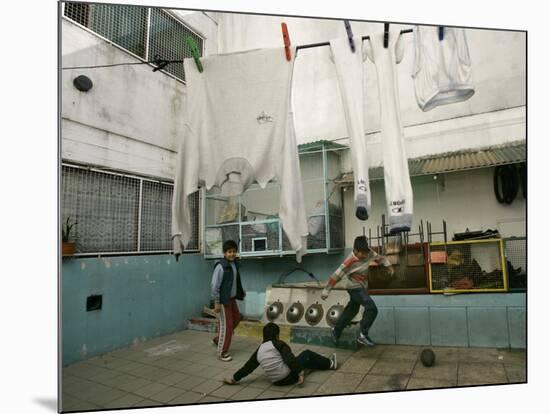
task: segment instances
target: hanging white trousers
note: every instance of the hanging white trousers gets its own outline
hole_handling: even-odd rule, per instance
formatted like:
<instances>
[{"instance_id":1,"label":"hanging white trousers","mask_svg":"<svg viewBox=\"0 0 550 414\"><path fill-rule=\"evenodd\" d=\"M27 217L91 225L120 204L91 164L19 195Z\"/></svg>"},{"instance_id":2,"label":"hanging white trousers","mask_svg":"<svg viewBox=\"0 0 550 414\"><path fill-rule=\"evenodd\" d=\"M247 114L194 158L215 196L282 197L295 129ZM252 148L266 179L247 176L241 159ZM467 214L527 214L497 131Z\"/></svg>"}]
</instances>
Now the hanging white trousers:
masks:
<instances>
[{"instance_id":1,"label":"hanging white trousers","mask_svg":"<svg viewBox=\"0 0 550 414\"><path fill-rule=\"evenodd\" d=\"M369 39L363 45L364 52L375 65L378 79L378 85L380 109L385 191L389 226L392 234L411 230L413 215L413 196L403 135L403 131L400 113L396 63L401 61L404 53L403 46L400 41L400 31L394 26L390 29L387 49L383 47L384 36L383 32L370 34Z\"/></svg>"},{"instance_id":2,"label":"hanging white trousers","mask_svg":"<svg viewBox=\"0 0 550 414\"><path fill-rule=\"evenodd\" d=\"M338 83L341 95L346 123L350 140L351 156L354 179L354 200L356 215L360 220L367 220L371 207L371 198L368 171L367 148L366 144L364 118L363 60L361 50L362 39L358 37L353 39L356 51L352 52L347 38L341 38L330 41L331 57L335 65Z\"/></svg>"}]
</instances>

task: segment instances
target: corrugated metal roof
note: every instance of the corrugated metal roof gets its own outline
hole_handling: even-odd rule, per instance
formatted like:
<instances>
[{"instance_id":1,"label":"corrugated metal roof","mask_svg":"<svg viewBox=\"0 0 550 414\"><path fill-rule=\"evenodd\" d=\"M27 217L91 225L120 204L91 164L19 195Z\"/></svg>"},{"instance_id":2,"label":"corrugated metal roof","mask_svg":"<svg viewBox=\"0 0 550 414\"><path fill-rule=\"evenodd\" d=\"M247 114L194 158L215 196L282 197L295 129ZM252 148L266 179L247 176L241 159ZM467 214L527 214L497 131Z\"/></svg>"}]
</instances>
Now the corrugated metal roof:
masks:
<instances>
[{"instance_id":1,"label":"corrugated metal roof","mask_svg":"<svg viewBox=\"0 0 550 414\"><path fill-rule=\"evenodd\" d=\"M327 140L318 140L298 145L298 149L300 153L309 151L320 150L324 148L327 149L337 149L346 148L347 146L340 144Z\"/></svg>"},{"instance_id":2,"label":"corrugated metal roof","mask_svg":"<svg viewBox=\"0 0 550 414\"><path fill-rule=\"evenodd\" d=\"M410 176L418 176L449 172L483 168L499 165L518 163L526 161L526 141L522 140L513 142L505 145L478 149L474 150L465 150L434 155L409 160L409 170ZM370 180L378 180L383 179L384 175L383 167L376 167L369 169L369 176ZM344 174L343 181L352 180L351 173Z\"/></svg>"}]
</instances>

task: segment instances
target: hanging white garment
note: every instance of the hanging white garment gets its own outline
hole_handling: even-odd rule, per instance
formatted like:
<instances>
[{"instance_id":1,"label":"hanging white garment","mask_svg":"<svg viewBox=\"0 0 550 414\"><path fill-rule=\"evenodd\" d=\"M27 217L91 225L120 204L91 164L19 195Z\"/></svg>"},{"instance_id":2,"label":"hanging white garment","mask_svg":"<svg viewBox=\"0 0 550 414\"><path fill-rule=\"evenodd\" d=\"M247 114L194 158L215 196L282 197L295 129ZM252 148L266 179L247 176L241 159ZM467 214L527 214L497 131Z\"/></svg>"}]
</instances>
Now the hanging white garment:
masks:
<instances>
[{"instance_id":1,"label":"hanging white garment","mask_svg":"<svg viewBox=\"0 0 550 414\"><path fill-rule=\"evenodd\" d=\"M415 55L412 76L414 80L416 97L419 107L424 111L432 110L436 106L464 101L474 95L475 91L471 74L471 62L467 43L465 30L460 28L444 28L444 38L440 41L438 35L438 27L430 26L417 26L413 29L415 50Z\"/></svg>"},{"instance_id":2,"label":"hanging white garment","mask_svg":"<svg viewBox=\"0 0 550 414\"><path fill-rule=\"evenodd\" d=\"M389 33L388 48L383 47L383 32L369 35L369 40L364 42L363 49L366 55L374 63L377 72L381 123L381 134L383 153L385 194L391 234L410 230L413 218L413 196L403 135L403 131L400 112L396 64L401 62L404 52L400 31L395 29L390 29Z\"/></svg>"},{"instance_id":3,"label":"hanging white garment","mask_svg":"<svg viewBox=\"0 0 550 414\"><path fill-rule=\"evenodd\" d=\"M241 194L255 181L264 189L268 181L275 180L280 184L280 196L279 215L282 225L299 262L306 249L306 240L308 232L301 176L292 114L290 104L290 91L294 61L286 61L284 48L255 50L200 58L205 71L199 73L192 59L184 59L187 87L186 128L178 154L173 200L172 229L174 254L179 254L190 240L191 228L188 196L204 185L207 190L215 186L221 188L221 195L232 196Z\"/></svg>"},{"instance_id":4,"label":"hanging white garment","mask_svg":"<svg viewBox=\"0 0 550 414\"><path fill-rule=\"evenodd\" d=\"M351 156L354 179L354 198L356 217L362 220L367 220L371 207L371 198L368 171L367 148L365 135L364 114L363 61L361 50L362 41L360 37L354 37L356 53L351 52L348 37L330 40L331 58L334 62L343 105L345 118L350 139Z\"/></svg>"}]
</instances>

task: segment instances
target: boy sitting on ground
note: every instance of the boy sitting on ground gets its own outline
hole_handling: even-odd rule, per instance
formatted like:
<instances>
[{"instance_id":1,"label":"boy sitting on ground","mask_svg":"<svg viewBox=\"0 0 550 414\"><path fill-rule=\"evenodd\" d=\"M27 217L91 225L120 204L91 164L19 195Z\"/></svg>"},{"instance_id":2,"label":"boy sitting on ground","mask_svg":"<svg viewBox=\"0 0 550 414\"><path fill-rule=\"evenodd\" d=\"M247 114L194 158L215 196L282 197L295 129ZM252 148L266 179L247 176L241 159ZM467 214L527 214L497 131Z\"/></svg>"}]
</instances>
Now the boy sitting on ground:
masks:
<instances>
[{"instance_id":1,"label":"boy sitting on ground","mask_svg":"<svg viewBox=\"0 0 550 414\"><path fill-rule=\"evenodd\" d=\"M287 344L279 339L279 334L280 330L277 324L270 322L263 327L263 341L244 366L235 373L232 378L223 380L227 384L235 384L243 378L250 374L260 365L264 372L274 385L282 386L296 384L301 385L304 381L304 370L327 370L331 369L336 370L337 366L336 354L333 354L329 359L310 350L305 350L295 357Z\"/></svg>"}]
</instances>

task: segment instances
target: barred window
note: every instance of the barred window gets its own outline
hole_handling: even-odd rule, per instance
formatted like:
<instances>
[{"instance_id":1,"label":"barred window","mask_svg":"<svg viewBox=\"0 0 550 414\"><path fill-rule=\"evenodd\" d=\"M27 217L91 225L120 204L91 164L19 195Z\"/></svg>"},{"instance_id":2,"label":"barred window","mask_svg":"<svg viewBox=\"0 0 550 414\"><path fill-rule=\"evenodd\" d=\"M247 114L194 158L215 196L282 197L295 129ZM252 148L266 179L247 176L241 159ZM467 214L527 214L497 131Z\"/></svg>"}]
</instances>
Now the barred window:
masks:
<instances>
[{"instance_id":1,"label":"barred window","mask_svg":"<svg viewBox=\"0 0 550 414\"><path fill-rule=\"evenodd\" d=\"M77 222L71 233L70 241L76 242L77 254L164 252L172 250L171 235L171 207L173 188L171 183L155 181L145 178L110 172L106 172L84 167L65 164L62 167L62 219L64 224L69 217L70 222ZM191 213L193 234L186 251L197 251L199 247L199 193L192 194Z\"/></svg>"},{"instance_id":2,"label":"barred window","mask_svg":"<svg viewBox=\"0 0 550 414\"><path fill-rule=\"evenodd\" d=\"M122 5L76 3L66 2L63 15L69 19L85 27L139 57L149 61L159 57L166 60L181 60L192 57L191 52L185 39L189 36L193 38L198 46L199 52L202 56L204 39L194 32L164 9ZM185 80L185 75L182 63L172 63L162 70L181 80Z\"/></svg>"}]
</instances>

